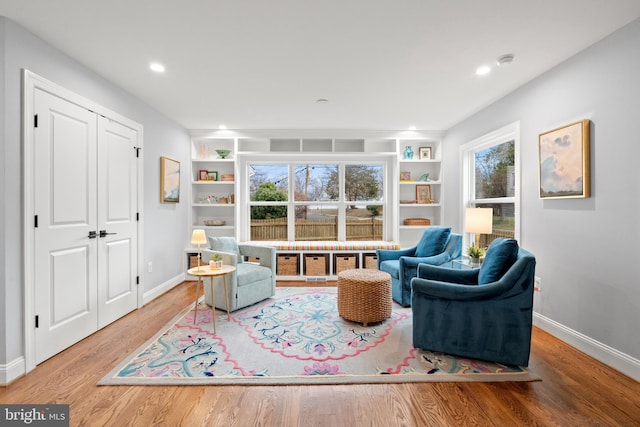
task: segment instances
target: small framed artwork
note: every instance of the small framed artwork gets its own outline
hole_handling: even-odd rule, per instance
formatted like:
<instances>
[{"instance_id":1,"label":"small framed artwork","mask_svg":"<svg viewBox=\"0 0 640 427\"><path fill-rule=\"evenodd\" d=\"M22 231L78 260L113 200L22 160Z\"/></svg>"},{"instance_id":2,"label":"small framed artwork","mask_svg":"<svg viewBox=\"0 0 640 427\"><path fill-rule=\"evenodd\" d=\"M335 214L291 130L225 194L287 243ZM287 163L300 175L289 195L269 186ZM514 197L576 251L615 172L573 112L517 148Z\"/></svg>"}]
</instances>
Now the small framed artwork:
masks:
<instances>
[{"instance_id":1,"label":"small framed artwork","mask_svg":"<svg viewBox=\"0 0 640 427\"><path fill-rule=\"evenodd\" d=\"M423 160L427 160L432 159L432 147L419 147L419 159Z\"/></svg>"},{"instance_id":2,"label":"small framed artwork","mask_svg":"<svg viewBox=\"0 0 640 427\"><path fill-rule=\"evenodd\" d=\"M409 171L401 171L401 175L400 177L401 181L410 181L411 179L411 172Z\"/></svg>"},{"instance_id":3,"label":"small framed artwork","mask_svg":"<svg viewBox=\"0 0 640 427\"><path fill-rule=\"evenodd\" d=\"M178 203L180 196L180 162L176 160L165 157L161 157L161 202L164 203Z\"/></svg>"},{"instance_id":4,"label":"small framed artwork","mask_svg":"<svg viewBox=\"0 0 640 427\"><path fill-rule=\"evenodd\" d=\"M209 179L209 172L206 170L199 170L199 180L202 181L208 181Z\"/></svg>"},{"instance_id":5,"label":"small framed artwork","mask_svg":"<svg viewBox=\"0 0 640 427\"><path fill-rule=\"evenodd\" d=\"M584 119L544 133L539 135L539 199L583 198L590 197L590 120Z\"/></svg>"},{"instance_id":6,"label":"small framed artwork","mask_svg":"<svg viewBox=\"0 0 640 427\"><path fill-rule=\"evenodd\" d=\"M208 179L212 181L217 181L218 179L218 172L216 171L208 171Z\"/></svg>"},{"instance_id":7,"label":"small framed artwork","mask_svg":"<svg viewBox=\"0 0 640 427\"><path fill-rule=\"evenodd\" d=\"M417 184L416 187L416 197L417 203L422 204L432 203L433 202L431 190L431 184Z\"/></svg>"}]
</instances>

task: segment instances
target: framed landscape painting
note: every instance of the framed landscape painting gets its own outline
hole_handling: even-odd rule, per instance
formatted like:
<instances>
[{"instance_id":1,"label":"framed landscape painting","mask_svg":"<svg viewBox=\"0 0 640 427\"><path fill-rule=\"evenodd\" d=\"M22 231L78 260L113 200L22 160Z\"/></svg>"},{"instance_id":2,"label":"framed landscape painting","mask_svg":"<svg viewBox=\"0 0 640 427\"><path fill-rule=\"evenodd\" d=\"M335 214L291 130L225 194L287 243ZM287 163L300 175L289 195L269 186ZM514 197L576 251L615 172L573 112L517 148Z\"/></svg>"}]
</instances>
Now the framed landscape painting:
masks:
<instances>
[{"instance_id":1,"label":"framed landscape painting","mask_svg":"<svg viewBox=\"0 0 640 427\"><path fill-rule=\"evenodd\" d=\"M166 157L161 157L161 203L178 203L180 195L180 162Z\"/></svg>"},{"instance_id":2,"label":"framed landscape painting","mask_svg":"<svg viewBox=\"0 0 640 427\"><path fill-rule=\"evenodd\" d=\"M590 121L585 119L541 134L539 136L539 198L544 199L581 198L590 197Z\"/></svg>"}]
</instances>

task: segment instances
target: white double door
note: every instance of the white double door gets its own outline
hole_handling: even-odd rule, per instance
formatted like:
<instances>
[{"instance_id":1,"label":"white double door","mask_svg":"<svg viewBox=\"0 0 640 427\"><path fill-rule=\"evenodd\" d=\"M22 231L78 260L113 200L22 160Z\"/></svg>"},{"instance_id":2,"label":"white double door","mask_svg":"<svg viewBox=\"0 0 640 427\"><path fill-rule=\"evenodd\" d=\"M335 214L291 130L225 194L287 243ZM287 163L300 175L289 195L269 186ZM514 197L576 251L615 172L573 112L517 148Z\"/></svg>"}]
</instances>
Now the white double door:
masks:
<instances>
[{"instance_id":1,"label":"white double door","mask_svg":"<svg viewBox=\"0 0 640 427\"><path fill-rule=\"evenodd\" d=\"M34 92L34 108L38 123L34 125L34 188L35 320L35 364L43 361L138 307L137 276L137 240L138 236L137 209L137 162L136 150L139 136L137 131L88 110L74 103L38 88Z\"/></svg>"}]
</instances>

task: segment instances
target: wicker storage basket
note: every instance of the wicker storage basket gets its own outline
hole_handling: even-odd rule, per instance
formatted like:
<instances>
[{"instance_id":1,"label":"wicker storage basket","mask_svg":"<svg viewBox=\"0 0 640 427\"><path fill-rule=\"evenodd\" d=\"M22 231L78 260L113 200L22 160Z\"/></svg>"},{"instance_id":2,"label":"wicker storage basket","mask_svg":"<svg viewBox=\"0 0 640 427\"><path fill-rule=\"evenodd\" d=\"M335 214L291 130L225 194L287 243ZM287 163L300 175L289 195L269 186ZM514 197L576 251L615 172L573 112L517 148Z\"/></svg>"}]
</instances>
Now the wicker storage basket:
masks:
<instances>
[{"instance_id":1,"label":"wicker storage basket","mask_svg":"<svg viewBox=\"0 0 640 427\"><path fill-rule=\"evenodd\" d=\"M317 255L305 255L305 275L310 276L322 276L327 274L327 259L326 254L321 254Z\"/></svg>"},{"instance_id":2,"label":"wicker storage basket","mask_svg":"<svg viewBox=\"0 0 640 427\"><path fill-rule=\"evenodd\" d=\"M408 218L404 220L404 225L411 226L425 226L430 225L430 219L428 218Z\"/></svg>"},{"instance_id":3,"label":"wicker storage basket","mask_svg":"<svg viewBox=\"0 0 640 427\"><path fill-rule=\"evenodd\" d=\"M298 254L279 254L277 257L277 267L276 271L277 275L284 276L298 276Z\"/></svg>"},{"instance_id":4,"label":"wicker storage basket","mask_svg":"<svg viewBox=\"0 0 640 427\"><path fill-rule=\"evenodd\" d=\"M392 315L391 277L388 273L377 270L365 269L352 269L343 271L338 275L337 294L338 311L340 316L351 321L362 323L366 326L370 323L383 321Z\"/></svg>"},{"instance_id":5,"label":"wicker storage basket","mask_svg":"<svg viewBox=\"0 0 640 427\"><path fill-rule=\"evenodd\" d=\"M193 268L198 266L198 255L196 254L190 254L189 257L189 269ZM201 261L200 265L204 265L202 261Z\"/></svg>"},{"instance_id":6,"label":"wicker storage basket","mask_svg":"<svg viewBox=\"0 0 640 427\"><path fill-rule=\"evenodd\" d=\"M335 274L337 274L344 270L350 269L354 269L358 267L357 262L357 254L334 254L334 266Z\"/></svg>"},{"instance_id":7,"label":"wicker storage basket","mask_svg":"<svg viewBox=\"0 0 640 427\"><path fill-rule=\"evenodd\" d=\"M363 254L364 259L363 264L364 262L364 268L367 269L376 269L378 268L377 263L377 254L373 253L375 254Z\"/></svg>"}]
</instances>

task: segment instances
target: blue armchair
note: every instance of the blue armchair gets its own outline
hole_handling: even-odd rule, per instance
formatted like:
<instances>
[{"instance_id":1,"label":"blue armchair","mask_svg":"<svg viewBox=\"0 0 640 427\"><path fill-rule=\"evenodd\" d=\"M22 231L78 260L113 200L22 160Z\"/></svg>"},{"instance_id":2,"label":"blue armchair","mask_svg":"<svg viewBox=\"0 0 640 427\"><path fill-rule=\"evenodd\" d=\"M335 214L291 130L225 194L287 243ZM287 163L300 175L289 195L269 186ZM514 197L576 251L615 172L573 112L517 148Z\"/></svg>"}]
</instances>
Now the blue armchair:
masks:
<instances>
[{"instance_id":1,"label":"blue armchair","mask_svg":"<svg viewBox=\"0 0 640 427\"><path fill-rule=\"evenodd\" d=\"M413 346L417 348L460 356L496 362L509 365L528 366L530 352L535 261L532 254L518 246L514 239L496 239L489 247L483 264L479 269L469 270L448 269L425 264L419 266L418 276L412 280L413 294Z\"/></svg>"},{"instance_id":2,"label":"blue armchair","mask_svg":"<svg viewBox=\"0 0 640 427\"><path fill-rule=\"evenodd\" d=\"M434 226L426 228L420 240L416 246L407 249L393 250L377 249L377 257L378 269L389 273L392 278L392 299L405 307L411 305L411 279L416 277L418 265L424 263L435 265L441 265L461 256L462 235L451 233L451 227L438 227Z\"/></svg>"},{"instance_id":3,"label":"blue armchair","mask_svg":"<svg viewBox=\"0 0 640 427\"><path fill-rule=\"evenodd\" d=\"M202 262L208 262L215 253L221 254L224 265L231 265L236 267L236 271L226 277L230 303L230 311L234 311L256 303L275 295L276 283L276 259L275 248L271 247L245 244L238 244L233 237L209 237L210 248L202 250ZM224 294L224 287L216 282L214 287L216 307L225 311L227 298ZM210 286L204 285L205 303L211 306L212 302ZM252 257L259 258L258 263L243 261L243 257ZM214 281L222 281L223 277L214 277Z\"/></svg>"}]
</instances>

